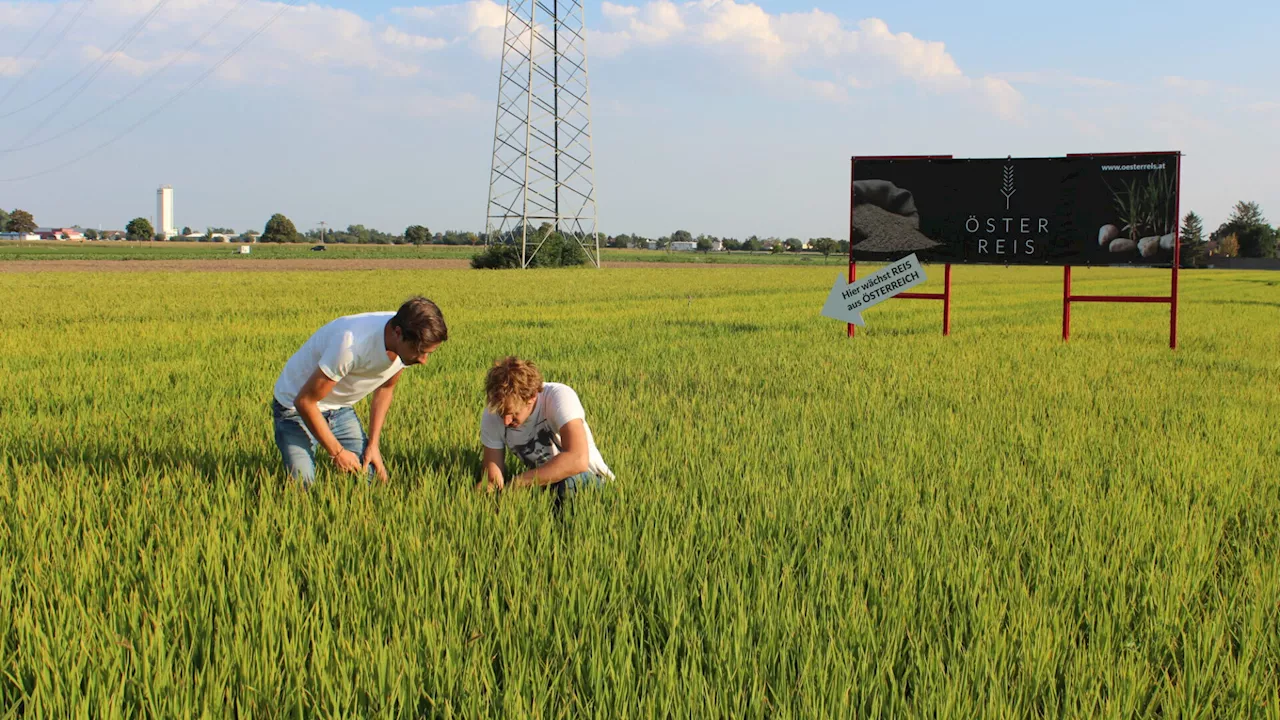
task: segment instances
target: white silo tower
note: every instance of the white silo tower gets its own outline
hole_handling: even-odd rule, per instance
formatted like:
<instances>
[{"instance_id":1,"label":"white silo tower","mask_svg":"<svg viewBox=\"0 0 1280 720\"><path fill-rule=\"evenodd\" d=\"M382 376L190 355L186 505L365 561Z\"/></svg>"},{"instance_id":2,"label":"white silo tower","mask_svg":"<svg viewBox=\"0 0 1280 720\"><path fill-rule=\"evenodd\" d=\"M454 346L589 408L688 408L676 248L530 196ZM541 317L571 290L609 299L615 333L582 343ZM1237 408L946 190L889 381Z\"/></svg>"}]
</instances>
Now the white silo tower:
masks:
<instances>
[{"instance_id":1,"label":"white silo tower","mask_svg":"<svg viewBox=\"0 0 1280 720\"><path fill-rule=\"evenodd\" d=\"M169 185L162 185L157 192L157 223L156 232L164 235L168 239L178 234L174 222L173 188Z\"/></svg>"}]
</instances>

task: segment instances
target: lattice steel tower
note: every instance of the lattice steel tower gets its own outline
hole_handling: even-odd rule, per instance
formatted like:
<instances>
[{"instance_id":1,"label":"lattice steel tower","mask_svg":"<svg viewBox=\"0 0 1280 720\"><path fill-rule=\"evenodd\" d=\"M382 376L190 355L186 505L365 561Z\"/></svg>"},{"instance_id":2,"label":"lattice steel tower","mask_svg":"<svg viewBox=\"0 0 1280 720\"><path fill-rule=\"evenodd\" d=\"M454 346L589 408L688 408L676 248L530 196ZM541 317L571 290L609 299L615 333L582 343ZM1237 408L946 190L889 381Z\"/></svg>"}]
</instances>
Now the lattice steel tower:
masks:
<instances>
[{"instance_id":1,"label":"lattice steel tower","mask_svg":"<svg viewBox=\"0 0 1280 720\"><path fill-rule=\"evenodd\" d=\"M548 235L540 230L545 223L570 242L578 242L594 266L600 266L583 0L508 0L500 74L486 230L486 244L509 243L520 245L522 266L527 267L542 247Z\"/></svg>"}]
</instances>

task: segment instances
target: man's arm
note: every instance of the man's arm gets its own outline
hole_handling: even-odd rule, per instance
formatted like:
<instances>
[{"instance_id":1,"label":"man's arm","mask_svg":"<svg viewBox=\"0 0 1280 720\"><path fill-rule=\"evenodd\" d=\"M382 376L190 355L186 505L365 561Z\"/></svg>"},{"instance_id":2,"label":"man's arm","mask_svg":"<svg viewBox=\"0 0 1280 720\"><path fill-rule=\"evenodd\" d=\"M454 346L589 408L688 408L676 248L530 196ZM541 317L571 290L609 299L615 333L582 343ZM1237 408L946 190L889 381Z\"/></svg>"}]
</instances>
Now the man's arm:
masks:
<instances>
[{"instance_id":1,"label":"man's arm","mask_svg":"<svg viewBox=\"0 0 1280 720\"><path fill-rule=\"evenodd\" d=\"M575 418L560 428L561 441L563 445L562 451L542 466L525 471L513 479L513 483L516 487L547 486L589 470L589 452L586 432L583 420Z\"/></svg>"},{"instance_id":2,"label":"man's arm","mask_svg":"<svg viewBox=\"0 0 1280 720\"><path fill-rule=\"evenodd\" d=\"M343 447L334 435L318 409L318 403L332 391L337 381L331 379L318 367L299 391L294 402L298 414L320 444L342 471L355 473L361 470L361 459Z\"/></svg>"},{"instance_id":3,"label":"man's arm","mask_svg":"<svg viewBox=\"0 0 1280 720\"><path fill-rule=\"evenodd\" d=\"M388 478L384 463L380 451L380 438L382 427L393 398L395 386L403 369L391 377L372 393L370 409L370 426L368 438L362 464L364 469L372 464L380 479L385 482Z\"/></svg>"},{"instance_id":4,"label":"man's arm","mask_svg":"<svg viewBox=\"0 0 1280 720\"><path fill-rule=\"evenodd\" d=\"M505 457L505 449L483 448L482 470L484 477L481 481L481 486L476 489L501 490L504 486L504 473L503 469Z\"/></svg>"}]
</instances>

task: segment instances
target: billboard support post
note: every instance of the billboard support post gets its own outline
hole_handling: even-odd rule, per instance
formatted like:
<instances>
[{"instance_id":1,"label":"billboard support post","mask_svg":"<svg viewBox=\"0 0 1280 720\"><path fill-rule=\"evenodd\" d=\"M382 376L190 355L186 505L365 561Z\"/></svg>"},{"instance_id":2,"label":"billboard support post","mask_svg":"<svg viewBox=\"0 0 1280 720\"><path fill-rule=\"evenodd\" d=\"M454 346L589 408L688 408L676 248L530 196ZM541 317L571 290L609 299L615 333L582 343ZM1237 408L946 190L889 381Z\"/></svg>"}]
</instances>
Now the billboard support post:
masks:
<instances>
[{"instance_id":1,"label":"billboard support post","mask_svg":"<svg viewBox=\"0 0 1280 720\"><path fill-rule=\"evenodd\" d=\"M1063 308L1062 335L1064 342L1069 340L1070 328L1070 311L1072 266L1064 266L1063 283Z\"/></svg>"},{"instance_id":2,"label":"billboard support post","mask_svg":"<svg viewBox=\"0 0 1280 720\"><path fill-rule=\"evenodd\" d=\"M853 247L854 243L853 214L855 202L854 177L853 173L857 160L884 160L953 159L952 155L940 155L936 156L866 156L854 157L851 161L850 231L849 240L849 261L848 282L852 284L857 278L857 265L854 255ZM939 300L943 301L943 336L950 336L951 300L951 264L946 264L944 274L944 293L916 293L906 292L900 293L894 298L909 299ZM847 324L847 336L851 338L855 336L855 325Z\"/></svg>"},{"instance_id":3,"label":"billboard support post","mask_svg":"<svg viewBox=\"0 0 1280 720\"><path fill-rule=\"evenodd\" d=\"M1178 274L1180 262L1180 197L1181 153L1178 153L1177 169L1175 175L1177 187L1175 205L1173 251L1170 294L1166 296L1124 296L1074 295L1071 290L1071 266L1064 266L1063 340L1069 342L1071 302L1120 303L1150 303L1170 305L1170 326L1169 345L1171 350L1176 349L1177 345ZM1121 153L1107 154L1070 154L1066 157L1074 157L1119 155L1128 156L1157 155L1166 153Z\"/></svg>"}]
</instances>

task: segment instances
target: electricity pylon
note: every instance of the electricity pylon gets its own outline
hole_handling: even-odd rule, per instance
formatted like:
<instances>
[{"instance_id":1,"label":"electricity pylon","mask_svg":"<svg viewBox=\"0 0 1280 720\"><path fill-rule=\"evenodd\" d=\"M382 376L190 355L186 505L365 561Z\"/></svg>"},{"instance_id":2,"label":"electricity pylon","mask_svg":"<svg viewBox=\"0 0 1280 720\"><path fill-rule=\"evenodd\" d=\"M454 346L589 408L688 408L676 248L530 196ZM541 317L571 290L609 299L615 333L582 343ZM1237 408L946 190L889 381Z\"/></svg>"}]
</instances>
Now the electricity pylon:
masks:
<instances>
[{"instance_id":1,"label":"electricity pylon","mask_svg":"<svg viewBox=\"0 0 1280 720\"><path fill-rule=\"evenodd\" d=\"M559 232L567 242L578 242L594 266L600 266L585 28L582 0L508 0L501 62L486 229L486 244L519 244L522 267L529 267L551 232Z\"/></svg>"}]
</instances>

